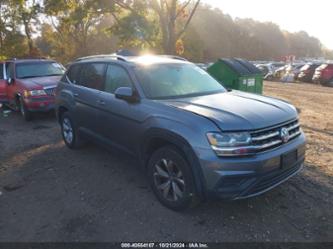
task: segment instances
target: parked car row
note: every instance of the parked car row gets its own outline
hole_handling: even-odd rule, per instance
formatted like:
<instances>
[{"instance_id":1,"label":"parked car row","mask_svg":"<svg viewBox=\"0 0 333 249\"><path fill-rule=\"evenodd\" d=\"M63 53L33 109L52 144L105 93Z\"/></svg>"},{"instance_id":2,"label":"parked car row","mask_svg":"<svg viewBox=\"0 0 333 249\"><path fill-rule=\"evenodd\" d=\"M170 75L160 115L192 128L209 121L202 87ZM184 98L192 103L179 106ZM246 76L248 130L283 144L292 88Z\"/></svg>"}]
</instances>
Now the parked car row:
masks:
<instances>
[{"instance_id":1,"label":"parked car row","mask_svg":"<svg viewBox=\"0 0 333 249\"><path fill-rule=\"evenodd\" d=\"M259 64L255 65L262 71L265 80L277 80L285 82L292 82L296 81L322 84L326 86L333 86L333 63L322 63L314 62L312 63L301 63L287 64L282 66L278 68L272 68L271 63L267 64Z\"/></svg>"},{"instance_id":2,"label":"parked car row","mask_svg":"<svg viewBox=\"0 0 333 249\"><path fill-rule=\"evenodd\" d=\"M104 55L80 58L69 65L66 73L60 64L50 60L10 60L3 63L2 99L15 110L20 110L25 119L30 119L29 113L35 111L46 111L54 108L59 122L64 143L71 149L78 149L88 141L92 141L121 150L138 159L137 163L145 171L152 189L158 200L167 207L174 210L181 210L195 205L206 199L216 198L231 200L249 198L266 192L279 185L302 170L305 157L305 137L300 125L296 108L287 102L261 95L226 89L208 73L192 63L178 57L160 56L132 56Z\"/></svg>"}]
</instances>

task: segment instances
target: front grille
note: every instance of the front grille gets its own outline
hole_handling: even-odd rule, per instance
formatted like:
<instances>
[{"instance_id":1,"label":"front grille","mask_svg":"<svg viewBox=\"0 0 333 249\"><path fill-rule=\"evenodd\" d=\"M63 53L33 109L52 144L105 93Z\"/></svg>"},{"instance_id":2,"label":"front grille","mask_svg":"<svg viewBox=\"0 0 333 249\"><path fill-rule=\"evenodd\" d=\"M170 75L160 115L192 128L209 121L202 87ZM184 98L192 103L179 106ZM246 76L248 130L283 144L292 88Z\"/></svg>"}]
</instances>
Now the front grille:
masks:
<instances>
[{"instance_id":1,"label":"front grille","mask_svg":"<svg viewBox=\"0 0 333 249\"><path fill-rule=\"evenodd\" d=\"M44 88L44 90L48 96L55 96L55 93L56 87L51 87L49 88Z\"/></svg>"},{"instance_id":2,"label":"front grille","mask_svg":"<svg viewBox=\"0 0 333 249\"><path fill-rule=\"evenodd\" d=\"M294 139L301 134L300 124L299 124L298 120L295 120L288 123L272 128L262 130L253 132L251 133L252 139L252 143L255 148L259 152L274 148L279 146L284 143L281 137L281 131L284 127L288 130L289 134L289 138L288 142Z\"/></svg>"},{"instance_id":3,"label":"front grille","mask_svg":"<svg viewBox=\"0 0 333 249\"><path fill-rule=\"evenodd\" d=\"M48 97L35 97L33 98L32 98L29 100L33 103L42 102L50 101L50 98Z\"/></svg>"}]
</instances>

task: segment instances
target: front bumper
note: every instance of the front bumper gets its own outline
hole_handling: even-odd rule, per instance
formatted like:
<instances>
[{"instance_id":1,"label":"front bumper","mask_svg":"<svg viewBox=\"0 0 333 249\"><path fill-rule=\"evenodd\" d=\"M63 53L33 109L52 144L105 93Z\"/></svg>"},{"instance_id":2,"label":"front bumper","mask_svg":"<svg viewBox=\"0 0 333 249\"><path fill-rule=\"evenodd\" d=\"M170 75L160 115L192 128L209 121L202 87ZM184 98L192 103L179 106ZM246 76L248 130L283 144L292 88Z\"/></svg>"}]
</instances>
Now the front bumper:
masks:
<instances>
[{"instance_id":1,"label":"front bumper","mask_svg":"<svg viewBox=\"0 0 333 249\"><path fill-rule=\"evenodd\" d=\"M55 101L53 96L51 97L47 96L49 97L41 97L29 98L25 98L24 101L26 108L31 112L47 112L55 109Z\"/></svg>"},{"instance_id":2,"label":"front bumper","mask_svg":"<svg viewBox=\"0 0 333 249\"><path fill-rule=\"evenodd\" d=\"M8 104L9 102L8 103L8 98L6 97L0 96L0 104Z\"/></svg>"},{"instance_id":3,"label":"front bumper","mask_svg":"<svg viewBox=\"0 0 333 249\"><path fill-rule=\"evenodd\" d=\"M276 187L286 181L290 178L298 173L303 169L304 165L303 166L304 159L300 160L289 168L290 169L282 170L277 170L272 172L268 174L263 174L262 176L258 177L256 181L237 196L235 199L243 199L253 197L264 193Z\"/></svg>"},{"instance_id":4,"label":"front bumper","mask_svg":"<svg viewBox=\"0 0 333 249\"><path fill-rule=\"evenodd\" d=\"M296 174L302 169L305 158L305 137L302 132L298 137L290 142L272 150L257 154L256 156L240 158L218 158L214 153L210 154L208 150L200 151L200 162L203 173L207 198L215 198L232 200L252 197L266 192L279 185ZM292 161L285 161L283 155L287 155L292 153L296 155Z\"/></svg>"}]
</instances>

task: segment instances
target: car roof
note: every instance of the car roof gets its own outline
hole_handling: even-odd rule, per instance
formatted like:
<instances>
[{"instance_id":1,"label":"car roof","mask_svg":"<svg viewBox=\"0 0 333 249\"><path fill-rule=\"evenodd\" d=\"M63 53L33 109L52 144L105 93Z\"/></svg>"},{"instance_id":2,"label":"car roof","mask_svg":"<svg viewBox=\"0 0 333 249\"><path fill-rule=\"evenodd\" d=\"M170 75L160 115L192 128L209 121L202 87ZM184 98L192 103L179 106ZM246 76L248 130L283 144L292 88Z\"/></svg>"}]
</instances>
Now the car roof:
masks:
<instances>
[{"instance_id":1,"label":"car roof","mask_svg":"<svg viewBox=\"0 0 333 249\"><path fill-rule=\"evenodd\" d=\"M181 57L170 55L153 55L131 56L121 56L113 54L109 54L111 55L99 55L83 57L77 59L72 63L89 62L111 62L119 61L123 63L132 64L155 64L176 63L189 63L187 60Z\"/></svg>"},{"instance_id":2,"label":"car roof","mask_svg":"<svg viewBox=\"0 0 333 249\"><path fill-rule=\"evenodd\" d=\"M158 56L152 55L146 55L142 56L139 56L129 57L129 61L134 63L137 64L151 64L170 63L188 63L188 61L183 58L175 56L170 56L162 55Z\"/></svg>"},{"instance_id":3,"label":"car roof","mask_svg":"<svg viewBox=\"0 0 333 249\"><path fill-rule=\"evenodd\" d=\"M5 62L23 63L27 63L40 62L55 62L54 60L48 59L10 59Z\"/></svg>"}]
</instances>

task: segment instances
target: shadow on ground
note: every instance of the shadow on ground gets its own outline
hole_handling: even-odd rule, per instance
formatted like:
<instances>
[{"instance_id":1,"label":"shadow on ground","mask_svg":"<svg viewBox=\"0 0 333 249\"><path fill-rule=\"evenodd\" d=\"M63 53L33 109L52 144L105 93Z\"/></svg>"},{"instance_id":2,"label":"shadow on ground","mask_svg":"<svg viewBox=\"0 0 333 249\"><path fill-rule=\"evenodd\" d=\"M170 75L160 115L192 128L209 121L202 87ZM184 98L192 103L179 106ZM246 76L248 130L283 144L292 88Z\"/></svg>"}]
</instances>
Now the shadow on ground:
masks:
<instances>
[{"instance_id":1,"label":"shadow on ground","mask_svg":"<svg viewBox=\"0 0 333 249\"><path fill-rule=\"evenodd\" d=\"M75 151L67 149L61 141L58 128L54 124L50 129L42 128L43 132L54 132L46 143L38 143L17 153L8 154L2 161L6 168L0 175L0 189L2 193L0 197L0 241L169 241L332 241L333 228L332 219L333 190L331 179L313 166L307 165L303 172L274 190L261 196L246 200L231 202L207 202L196 208L182 213L170 211L159 204L150 190L136 161L126 156L91 145L81 150ZM41 124L49 125L47 120Z\"/></svg>"}]
</instances>

